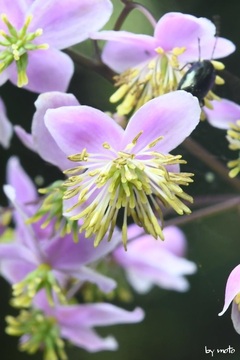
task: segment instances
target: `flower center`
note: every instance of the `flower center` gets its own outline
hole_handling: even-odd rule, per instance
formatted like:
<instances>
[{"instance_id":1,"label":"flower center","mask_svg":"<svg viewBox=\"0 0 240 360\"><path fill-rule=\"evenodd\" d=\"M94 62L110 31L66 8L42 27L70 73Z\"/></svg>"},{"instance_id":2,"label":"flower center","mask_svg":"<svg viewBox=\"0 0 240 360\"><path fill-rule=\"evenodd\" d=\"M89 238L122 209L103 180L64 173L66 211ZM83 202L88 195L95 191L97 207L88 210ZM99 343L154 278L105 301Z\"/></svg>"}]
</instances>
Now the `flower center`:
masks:
<instances>
[{"instance_id":1,"label":"flower center","mask_svg":"<svg viewBox=\"0 0 240 360\"><path fill-rule=\"evenodd\" d=\"M176 90L178 84L183 74L179 69L178 56L184 52L186 48L175 48L171 51L165 52L161 47L155 49L157 56L148 62L145 62L134 68L130 69L115 77L115 86L120 87L110 98L110 102L114 103L122 100L122 103L117 108L118 115L126 115L133 111L135 111L151 99L166 93Z\"/></svg>"},{"instance_id":2,"label":"flower center","mask_svg":"<svg viewBox=\"0 0 240 360\"><path fill-rule=\"evenodd\" d=\"M14 298L11 299L11 304L15 307L22 308L26 308L32 305L32 299L34 298L38 291L44 288L50 305L54 305L53 296L53 292L55 293L58 299L62 303L67 303L66 299L52 271L51 267L47 264L43 263L35 270L29 273L22 281L17 283L13 285L13 294Z\"/></svg>"},{"instance_id":3,"label":"flower center","mask_svg":"<svg viewBox=\"0 0 240 360\"><path fill-rule=\"evenodd\" d=\"M80 227L80 231L86 230L85 237L95 235L94 245L97 246L107 233L110 241L112 236L120 208L124 209L122 228L122 237L125 248L127 241L127 217L131 216L136 223L144 228L146 232L157 238L163 239L162 228L156 216L163 220L161 205L172 207L178 214L190 213L190 210L180 199L192 202L192 198L184 192L179 185L187 185L192 181L190 173L176 173L168 171L167 166L186 162L180 156L164 155L152 149L163 138L160 137L150 143L138 153L131 153L143 132L140 132L123 151L115 151L107 142L102 145L109 153L102 159L96 154L87 153L86 148L79 154L69 156L70 161L81 162L80 166L65 171L66 174L75 174L81 171L81 175L73 175L63 184L70 189L65 192L63 199L74 198L75 204L68 211L77 210L77 215L70 216L72 220L83 219L83 223Z\"/></svg>"},{"instance_id":4,"label":"flower center","mask_svg":"<svg viewBox=\"0 0 240 360\"><path fill-rule=\"evenodd\" d=\"M29 218L26 222L26 224L30 224L38 222L40 220L42 221L41 226L42 229L46 228L48 225L53 226L53 230L55 234L59 232L60 236L63 237L67 234L72 234L74 242L78 243L78 227L77 222L63 216L63 194L66 188L62 186L63 181L59 180L61 181L56 181L46 188L42 189L38 189L38 192L44 195L41 205L33 216Z\"/></svg>"},{"instance_id":5,"label":"flower center","mask_svg":"<svg viewBox=\"0 0 240 360\"><path fill-rule=\"evenodd\" d=\"M20 350L25 351L30 354L36 353L37 350L44 350L44 359L50 359L55 360L59 359L63 360L67 360L67 356L64 350L64 343L60 336L60 331L55 318L51 317L47 317L39 310L32 310L28 311L22 310L16 318L12 316L7 316L6 318L7 324L6 333L10 335L17 336L24 336L24 340L20 342Z\"/></svg>"},{"instance_id":6,"label":"flower center","mask_svg":"<svg viewBox=\"0 0 240 360\"><path fill-rule=\"evenodd\" d=\"M18 78L18 86L21 87L28 83L28 78L26 72L28 61L28 51L43 49L47 49L49 45L45 44L34 44L33 40L42 35L43 31L42 29L38 29L34 32L28 32L28 28L32 20L32 16L30 15L27 16L24 24L20 30L17 30L9 21L6 14L1 14L1 18L8 30L8 34L4 30L0 30L0 46L6 49L5 50L1 49L0 58L0 73L2 72L15 61L16 62Z\"/></svg>"}]
</instances>

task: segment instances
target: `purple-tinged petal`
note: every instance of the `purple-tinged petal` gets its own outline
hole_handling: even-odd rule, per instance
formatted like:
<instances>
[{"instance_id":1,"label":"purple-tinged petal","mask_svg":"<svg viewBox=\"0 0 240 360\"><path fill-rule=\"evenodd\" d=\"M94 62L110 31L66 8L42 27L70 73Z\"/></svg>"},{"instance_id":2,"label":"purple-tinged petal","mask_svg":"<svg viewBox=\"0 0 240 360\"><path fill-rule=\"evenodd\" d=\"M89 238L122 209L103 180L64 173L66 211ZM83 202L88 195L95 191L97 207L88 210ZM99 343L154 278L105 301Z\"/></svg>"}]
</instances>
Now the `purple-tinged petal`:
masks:
<instances>
[{"instance_id":1,"label":"purple-tinged petal","mask_svg":"<svg viewBox=\"0 0 240 360\"><path fill-rule=\"evenodd\" d=\"M23 262L22 260L16 260L12 261L7 259L1 263L1 261L0 260L1 268L1 276L5 278L9 283L13 284L23 280L29 273L36 269L36 266L32 263L27 262L27 261Z\"/></svg>"},{"instance_id":2,"label":"purple-tinged petal","mask_svg":"<svg viewBox=\"0 0 240 360\"><path fill-rule=\"evenodd\" d=\"M40 238L37 233L35 234L33 230L34 226L26 225L26 221L30 217L26 213L26 209L23 205L19 203L16 197L16 190L10 185L4 185L3 188L5 194L14 206L15 209L14 216L16 224L16 230L17 240L22 244L31 249L34 254L39 258L39 262L43 262L43 255L38 244ZM46 229L41 232L46 233ZM28 205L27 210L31 207ZM38 223L35 227L38 228ZM34 209L34 204L33 207Z\"/></svg>"},{"instance_id":3,"label":"purple-tinged petal","mask_svg":"<svg viewBox=\"0 0 240 360\"><path fill-rule=\"evenodd\" d=\"M230 40L220 37L218 37L217 40L214 38L207 39L207 40L200 44L201 56L202 59L214 59L223 58L231 54L235 51L236 47ZM214 50L215 43L216 45L215 49ZM198 51L199 53L199 48Z\"/></svg>"},{"instance_id":4,"label":"purple-tinged petal","mask_svg":"<svg viewBox=\"0 0 240 360\"><path fill-rule=\"evenodd\" d=\"M132 311L127 311L111 304L104 303L92 304L70 305L66 306L58 305L54 307L50 307L48 303L44 292L40 291L34 300L35 306L43 310L46 315L54 317L57 321L61 332L62 337L66 338L76 345L84 348L89 351L112 350L116 350L117 344L113 338L109 337L102 339L90 328L96 326L103 326L128 323L135 323L143 320L144 316L144 313L142 309L138 308Z\"/></svg>"},{"instance_id":5,"label":"purple-tinged petal","mask_svg":"<svg viewBox=\"0 0 240 360\"><path fill-rule=\"evenodd\" d=\"M152 36L136 34L124 31L103 31L91 35L92 39L108 40L108 42L105 46L103 50L102 57L103 62L116 72L121 72L127 69L135 66L142 62L149 60L156 56L155 48L158 46L156 40Z\"/></svg>"},{"instance_id":6,"label":"purple-tinged petal","mask_svg":"<svg viewBox=\"0 0 240 360\"><path fill-rule=\"evenodd\" d=\"M165 241L156 241L152 236L145 234L129 242L127 253L120 247L114 251L113 256L116 262L122 266L125 270L129 281L132 285L134 289L140 293L147 293L155 284L166 289L172 289L178 291L186 291L189 286L188 281L182 276L194 273L196 270L196 264L181 257L185 243L185 239L183 233L175 227L164 228Z\"/></svg>"},{"instance_id":7,"label":"purple-tinged petal","mask_svg":"<svg viewBox=\"0 0 240 360\"><path fill-rule=\"evenodd\" d=\"M187 242L186 243L186 238L184 234L178 227L174 226L168 226L163 229L163 233L164 235L165 241L162 242L162 247L169 251L173 254L177 256L184 256L186 252Z\"/></svg>"},{"instance_id":8,"label":"purple-tinged petal","mask_svg":"<svg viewBox=\"0 0 240 360\"><path fill-rule=\"evenodd\" d=\"M20 140L26 147L34 152L36 152L36 148L32 135L26 132L22 127L17 125L18 126L14 126L14 130L16 134Z\"/></svg>"},{"instance_id":9,"label":"purple-tinged petal","mask_svg":"<svg viewBox=\"0 0 240 360\"><path fill-rule=\"evenodd\" d=\"M14 215L17 230L21 235L24 239L23 243L28 243L30 247L33 242L31 237L35 236L38 240L38 241L44 238L52 232L52 225L50 222L49 226L43 229L41 227L43 220L41 220L31 225L26 225L26 220L34 214L36 213L36 210L39 206L39 199L37 191L35 185L19 163L19 159L15 157L11 157L8 162L7 167L7 180L8 184L4 187L6 195L13 204L15 208Z\"/></svg>"},{"instance_id":10,"label":"purple-tinged petal","mask_svg":"<svg viewBox=\"0 0 240 360\"><path fill-rule=\"evenodd\" d=\"M26 247L19 244L13 243L7 244L3 243L1 244L0 245L0 262L5 260L10 261L20 261L28 263L36 263L36 258L35 258L33 253Z\"/></svg>"},{"instance_id":11,"label":"purple-tinged petal","mask_svg":"<svg viewBox=\"0 0 240 360\"><path fill-rule=\"evenodd\" d=\"M124 254L123 249L119 248L115 251L114 256L117 261L121 264L130 268L134 268L138 271L147 276L151 274L154 274L160 271L166 272L170 274L180 275L185 274L191 274L195 272L196 268L195 264L189 261L184 258L176 256L166 249L163 244L160 240L156 240L149 235L145 235L137 239L130 242L128 248L128 252Z\"/></svg>"},{"instance_id":12,"label":"purple-tinged petal","mask_svg":"<svg viewBox=\"0 0 240 360\"><path fill-rule=\"evenodd\" d=\"M6 14L8 19L13 25L15 27L20 29L23 25L25 19L25 15L29 7L29 0L14 0L14 4L10 4L8 0L0 0L0 10L1 14ZM0 22L0 29L2 29L6 30L6 26L1 20Z\"/></svg>"},{"instance_id":13,"label":"purple-tinged petal","mask_svg":"<svg viewBox=\"0 0 240 360\"><path fill-rule=\"evenodd\" d=\"M206 59L211 60L225 57L229 55L235 51L236 47L230 40L223 38L219 38L211 37L208 39L204 39L200 44L200 49L197 43L188 46L185 52L179 56L179 61L184 64L184 62L191 63L189 62L199 61L199 56L202 59Z\"/></svg>"},{"instance_id":14,"label":"purple-tinged petal","mask_svg":"<svg viewBox=\"0 0 240 360\"><path fill-rule=\"evenodd\" d=\"M198 38L214 37L215 33L215 27L213 23L209 20L205 18L197 18L191 15L173 12L165 14L163 17L162 16L156 26L154 35L158 40L160 46L166 51L170 51L175 47L188 47L188 44L196 43L196 47L198 43Z\"/></svg>"},{"instance_id":15,"label":"purple-tinged petal","mask_svg":"<svg viewBox=\"0 0 240 360\"><path fill-rule=\"evenodd\" d=\"M58 311L57 318L60 323L64 326L79 328L83 327L102 326L112 325L116 324L133 323L142 321L144 317L144 311L140 308L136 308L132 311L128 311L111 304L107 303L98 303L96 304L89 304L66 306L59 306Z\"/></svg>"},{"instance_id":16,"label":"purple-tinged petal","mask_svg":"<svg viewBox=\"0 0 240 360\"><path fill-rule=\"evenodd\" d=\"M87 106L69 107L71 106L47 111L45 117L45 122L46 126L56 142L67 155L79 153L85 148L90 152L99 153L110 153L103 148L103 143L110 140L115 144L119 144L122 138L124 132L122 128L118 125L108 116L99 110Z\"/></svg>"},{"instance_id":17,"label":"purple-tinged petal","mask_svg":"<svg viewBox=\"0 0 240 360\"><path fill-rule=\"evenodd\" d=\"M37 241L41 239L49 230L48 228L43 230L40 227L39 222L35 224L31 225L26 225L26 220L36 212L36 207L38 207L38 203L37 201L38 197L36 189L34 185L29 177L25 172L21 166L17 157L11 157L8 162L7 167L7 177L8 185L4 185L4 190L7 196L14 206L15 210L13 214L16 227L16 232L19 237L21 242L30 248L37 253L38 252L35 247L35 242L32 237L37 237Z\"/></svg>"},{"instance_id":18,"label":"purple-tinged petal","mask_svg":"<svg viewBox=\"0 0 240 360\"><path fill-rule=\"evenodd\" d=\"M44 246L45 252L49 258L48 262L49 261L52 267L57 268L63 271L76 271L82 266L93 262L105 257L108 253L112 252L115 247L121 242L121 232L115 231L111 242L109 242L104 238L97 248L94 247L93 242L93 238L86 239L81 233L79 236L79 242L75 244L70 234L64 237L57 237L45 243Z\"/></svg>"},{"instance_id":19,"label":"purple-tinged petal","mask_svg":"<svg viewBox=\"0 0 240 360\"><path fill-rule=\"evenodd\" d=\"M9 244L0 244L0 263L1 275L11 283L14 283L20 281L31 271L36 268L38 263L38 259L32 251L28 248L19 243L14 242Z\"/></svg>"},{"instance_id":20,"label":"purple-tinged petal","mask_svg":"<svg viewBox=\"0 0 240 360\"><path fill-rule=\"evenodd\" d=\"M8 162L7 165L7 183L12 186L15 190L16 194L16 199L19 204L24 205L37 199L37 192L35 187L32 181L28 175L26 173L21 166L18 158L16 157L11 157Z\"/></svg>"},{"instance_id":21,"label":"purple-tinged petal","mask_svg":"<svg viewBox=\"0 0 240 360\"><path fill-rule=\"evenodd\" d=\"M237 265L232 271L229 276L227 280L225 292L225 300L223 310L218 314L219 316L223 315L236 295L239 293L240 293L240 265Z\"/></svg>"},{"instance_id":22,"label":"purple-tinged petal","mask_svg":"<svg viewBox=\"0 0 240 360\"><path fill-rule=\"evenodd\" d=\"M211 110L205 107L204 110L207 116L207 118L210 124L215 127L221 129L229 129L229 125L230 123L234 123L238 120L240 119L240 106L234 102L231 101L226 99L222 99L220 100L214 100L210 103L213 105L213 109Z\"/></svg>"},{"instance_id":23,"label":"purple-tinged petal","mask_svg":"<svg viewBox=\"0 0 240 360\"><path fill-rule=\"evenodd\" d=\"M133 270L129 269L126 272L126 276L128 281L131 285L134 290L140 294L146 294L151 291L151 290L154 286L154 283L149 279L145 276L143 277L139 276L139 273Z\"/></svg>"},{"instance_id":24,"label":"purple-tinged petal","mask_svg":"<svg viewBox=\"0 0 240 360\"><path fill-rule=\"evenodd\" d=\"M131 143L135 136L139 134L142 130L143 132L137 143L132 150L135 154L144 148L150 143L163 135L163 139L156 144L153 149L155 151L160 151L163 153L167 153L183 142L185 138L189 136L199 122L201 109L197 98L184 91L175 91L151 100L144 105L133 115L128 124L124 134L124 138L122 144L122 148Z\"/></svg>"},{"instance_id":25,"label":"purple-tinged petal","mask_svg":"<svg viewBox=\"0 0 240 360\"><path fill-rule=\"evenodd\" d=\"M163 289L172 290L180 292L185 292L189 290L189 283L186 278L185 278L182 276L173 276L172 274L166 273L167 274L162 273L160 277L159 274L155 281L156 285L163 288Z\"/></svg>"},{"instance_id":26,"label":"purple-tinged petal","mask_svg":"<svg viewBox=\"0 0 240 360\"><path fill-rule=\"evenodd\" d=\"M234 328L239 335L240 333L240 312L237 304L234 302L232 305L231 317L233 324Z\"/></svg>"},{"instance_id":27,"label":"purple-tinged petal","mask_svg":"<svg viewBox=\"0 0 240 360\"><path fill-rule=\"evenodd\" d=\"M9 79L9 75L6 69L5 71L3 71L0 75L0 86L1 86Z\"/></svg>"},{"instance_id":28,"label":"purple-tinged petal","mask_svg":"<svg viewBox=\"0 0 240 360\"><path fill-rule=\"evenodd\" d=\"M8 119L6 113L6 109L4 104L1 98L0 99L0 143L4 148L8 148L10 144L10 142L13 132L13 128L11 123Z\"/></svg>"},{"instance_id":29,"label":"purple-tinged petal","mask_svg":"<svg viewBox=\"0 0 240 360\"><path fill-rule=\"evenodd\" d=\"M64 106L74 106L80 105L74 95L57 92L49 92L40 95L35 103L36 111L33 118L32 127L32 134L36 150L37 153L45 160L57 166L62 170L71 167L72 163L66 158L66 155L56 143L51 135L45 125L44 118L45 114L48 109L53 109L58 108Z\"/></svg>"},{"instance_id":30,"label":"purple-tinged petal","mask_svg":"<svg viewBox=\"0 0 240 360\"><path fill-rule=\"evenodd\" d=\"M61 49L66 48L87 39L89 37L89 33L100 29L110 18L112 11L112 3L108 0L61 0L59 3L59 0L35 0L29 10L29 13L33 14L33 21L29 28L33 30L40 28L44 30L40 40L56 48Z\"/></svg>"},{"instance_id":31,"label":"purple-tinged petal","mask_svg":"<svg viewBox=\"0 0 240 360\"><path fill-rule=\"evenodd\" d=\"M130 241L144 234L144 232L143 228L142 228L135 224L130 224L128 227L127 232L128 236L128 240Z\"/></svg>"},{"instance_id":32,"label":"purple-tinged petal","mask_svg":"<svg viewBox=\"0 0 240 360\"><path fill-rule=\"evenodd\" d=\"M156 285L164 289L177 291L182 292L186 292L189 288L189 284L187 280L182 276L175 276L166 272L155 269L151 269L151 272L147 271L141 271L137 272L133 270L129 269L127 272L127 277L132 286L137 292L141 294L145 294L150 291L153 286Z\"/></svg>"},{"instance_id":33,"label":"purple-tinged petal","mask_svg":"<svg viewBox=\"0 0 240 360\"><path fill-rule=\"evenodd\" d=\"M60 91L65 92L67 89L72 76L73 75L74 67L73 63L69 56L62 52L58 50L52 48L47 50L36 50L28 53L28 59L27 74L29 81L27 85L23 87L37 93L41 93L51 91ZM10 66L8 70L9 76L9 80L16 85L17 83L17 72L15 66Z\"/></svg>"},{"instance_id":34,"label":"purple-tinged petal","mask_svg":"<svg viewBox=\"0 0 240 360\"><path fill-rule=\"evenodd\" d=\"M186 238L183 232L178 227L174 226L168 226L163 229L163 232L165 240L161 242L161 246L165 249L169 251L177 256L184 256L186 252L186 248L187 244L186 242ZM144 236L148 236L150 235L145 235L144 232L143 228L142 228L135 224L132 224L128 226L128 240L130 241L138 238Z\"/></svg>"},{"instance_id":35,"label":"purple-tinged petal","mask_svg":"<svg viewBox=\"0 0 240 360\"><path fill-rule=\"evenodd\" d=\"M97 272L92 269L85 266L83 266L76 272L72 271L68 274L72 277L77 279L81 281L81 283L88 282L92 283L98 286L99 289L105 293L108 293L115 289L117 285L116 281L108 277Z\"/></svg>"},{"instance_id":36,"label":"purple-tinged petal","mask_svg":"<svg viewBox=\"0 0 240 360\"><path fill-rule=\"evenodd\" d=\"M119 347L116 341L113 337L109 336L105 338L101 338L94 330L87 328L78 328L78 329L67 327L62 327L61 329L61 333L62 337L68 340L75 345L79 347L83 348L89 352L94 352L106 350L115 350Z\"/></svg>"}]
</instances>

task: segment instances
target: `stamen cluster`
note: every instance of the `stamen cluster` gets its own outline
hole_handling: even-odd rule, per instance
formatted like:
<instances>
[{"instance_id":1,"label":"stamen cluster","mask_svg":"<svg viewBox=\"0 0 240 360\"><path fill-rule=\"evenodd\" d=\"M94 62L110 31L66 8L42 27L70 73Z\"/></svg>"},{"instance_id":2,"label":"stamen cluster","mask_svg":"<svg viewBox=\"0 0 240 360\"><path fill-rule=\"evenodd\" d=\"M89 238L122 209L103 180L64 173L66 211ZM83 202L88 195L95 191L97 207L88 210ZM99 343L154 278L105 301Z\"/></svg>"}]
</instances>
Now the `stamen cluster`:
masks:
<instances>
[{"instance_id":1,"label":"stamen cluster","mask_svg":"<svg viewBox=\"0 0 240 360\"><path fill-rule=\"evenodd\" d=\"M19 347L21 351L25 351L30 354L35 354L38 350L43 349L44 353L43 356L44 360L67 360L67 356L64 350L64 343L60 336L60 332L56 322L54 318L45 316L40 310L22 310L18 316L14 318L13 316L7 316L6 320L8 324L6 329L6 333L13 336L20 336L25 335L24 341L20 343Z\"/></svg>"},{"instance_id":2,"label":"stamen cluster","mask_svg":"<svg viewBox=\"0 0 240 360\"><path fill-rule=\"evenodd\" d=\"M4 39L0 40L0 45L6 48L6 50L2 51L0 55L0 73L2 72L10 65L15 61L16 62L18 78L18 86L20 87L25 85L28 83L28 79L26 71L28 62L28 51L43 49L48 49L48 44L36 44L32 41L42 35L43 31L42 29L38 29L34 32L28 32L28 28L32 20L32 16L30 15L27 16L24 24L19 31L14 27L8 19L6 14L2 14L1 17L2 20L7 27L8 33L7 34L4 30L0 30L0 36Z\"/></svg>"},{"instance_id":3,"label":"stamen cluster","mask_svg":"<svg viewBox=\"0 0 240 360\"><path fill-rule=\"evenodd\" d=\"M65 171L66 174L73 174L83 170L87 170L80 175L72 176L63 184L70 189L65 192L63 199L70 199L74 197L75 203L67 212L77 209L78 214L71 216L72 220L83 219L83 223L80 227L80 231L86 230L86 238L95 234L95 247L99 244L108 231L110 240L116 224L117 218L120 208L124 209L122 229L122 237L125 249L127 245L127 217L131 216L135 222L155 238L163 238L162 227L157 218L158 216L163 223L163 217L161 206L170 206L179 214L190 213L190 209L183 203L181 199L192 202L192 197L183 192L180 185L187 185L192 182L191 173L176 173L168 170L169 166L186 162L180 156L165 155L151 149L163 138L159 137L138 153L131 152L142 134L141 131L123 151L116 151L106 142L102 146L110 152L106 159L101 159L95 154L89 154L85 148L81 153L69 156L70 161L80 162L84 165Z\"/></svg>"},{"instance_id":4,"label":"stamen cluster","mask_svg":"<svg viewBox=\"0 0 240 360\"><path fill-rule=\"evenodd\" d=\"M114 77L115 81L115 86L120 88L110 97L110 102L115 103L123 99L121 104L117 106L117 113L120 115L126 115L138 109L147 102L152 99L163 94L176 90L179 82L183 74L183 72L179 69L178 56L184 52L186 48L174 48L171 52L166 52L161 48L159 47L155 50L157 55L151 61L140 64L134 68L130 68L121 74Z\"/></svg>"}]
</instances>

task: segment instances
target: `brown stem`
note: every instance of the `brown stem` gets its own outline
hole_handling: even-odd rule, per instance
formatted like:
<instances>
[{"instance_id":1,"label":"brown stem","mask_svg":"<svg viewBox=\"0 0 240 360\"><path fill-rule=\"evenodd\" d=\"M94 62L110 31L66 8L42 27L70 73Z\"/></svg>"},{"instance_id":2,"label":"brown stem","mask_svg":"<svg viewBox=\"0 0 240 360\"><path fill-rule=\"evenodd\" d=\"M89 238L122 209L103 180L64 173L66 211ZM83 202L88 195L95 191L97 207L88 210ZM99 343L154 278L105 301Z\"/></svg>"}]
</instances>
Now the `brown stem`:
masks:
<instances>
[{"instance_id":1,"label":"brown stem","mask_svg":"<svg viewBox=\"0 0 240 360\"><path fill-rule=\"evenodd\" d=\"M236 195L232 194L220 194L218 195L194 196L194 201L191 205L190 207L192 211L193 212L194 212L200 209L206 208L210 206L222 203L224 203L236 198ZM164 208L163 211L163 218L167 218L171 217L175 215L175 211L171 208ZM161 206L160 203L159 206Z\"/></svg>"},{"instance_id":2,"label":"brown stem","mask_svg":"<svg viewBox=\"0 0 240 360\"><path fill-rule=\"evenodd\" d=\"M186 215L180 216L176 218L170 219L165 221L165 226L176 225L182 225L193 221L196 220L203 219L201 218L206 217L220 213L227 210L232 209L236 207L240 208L240 198L238 195L237 197L231 198L225 201L202 209L196 210L192 213L190 215Z\"/></svg>"},{"instance_id":3,"label":"brown stem","mask_svg":"<svg viewBox=\"0 0 240 360\"><path fill-rule=\"evenodd\" d=\"M133 2L130 0L121 0L124 4L125 6L118 18L115 24L114 29L114 30L118 30L121 29L122 25L127 17L131 11L135 9L140 11L147 19L153 27L154 29L157 23L155 19L149 10L144 6L135 2Z\"/></svg>"},{"instance_id":4,"label":"brown stem","mask_svg":"<svg viewBox=\"0 0 240 360\"><path fill-rule=\"evenodd\" d=\"M87 69L93 70L101 75L105 78L112 83L113 83L113 76L117 74L116 73L103 63L101 61L92 59L87 57L71 48L65 50L66 53L71 57L75 64L81 68L82 67L89 68Z\"/></svg>"},{"instance_id":5,"label":"brown stem","mask_svg":"<svg viewBox=\"0 0 240 360\"><path fill-rule=\"evenodd\" d=\"M210 153L204 148L194 140L191 138L187 138L181 145L186 149L193 155L207 165L214 171L225 181L235 189L239 191L240 189L240 181L236 178L231 179L228 174L229 170Z\"/></svg>"},{"instance_id":6,"label":"brown stem","mask_svg":"<svg viewBox=\"0 0 240 360\"><path fill-rule=\"evenodd\" d=\"M230 209L237 208L240 210L240 196L234 196L230 195L230 199L228 195L227 194L226 196L223 196L224 200L225 201L218 202L218 203L195 211L188 215L178 216L171 219L167 220L164 221L164 227L169 226L173 226L171 225L178 226L183 225L190 222L202 219L205 217L213 216L214 215L225 211ZM133 240L138 238L146 234L146 233L143 229L142 233L138 234L137 236L130 239L128 240ZM214 194L212 197L211 195L211 201L216 201L217 199L221 199L218 194L215 198Z\"/></svg>"}]
</instances>

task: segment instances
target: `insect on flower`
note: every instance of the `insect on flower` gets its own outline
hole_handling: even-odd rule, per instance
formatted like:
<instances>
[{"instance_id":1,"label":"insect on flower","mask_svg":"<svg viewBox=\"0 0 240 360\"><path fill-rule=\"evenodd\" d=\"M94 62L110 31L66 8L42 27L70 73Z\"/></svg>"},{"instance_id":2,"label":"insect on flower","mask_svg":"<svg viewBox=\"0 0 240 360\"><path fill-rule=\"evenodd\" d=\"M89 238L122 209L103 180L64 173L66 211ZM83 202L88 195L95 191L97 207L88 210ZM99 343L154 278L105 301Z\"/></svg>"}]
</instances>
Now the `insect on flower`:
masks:
<instances>
[{"instance_id":1,"label":"insect on flower","mask_svg":"<svg viewBox=\"0 0 240 360\"><path fill-rule=\"evenodd\" d=\"M215 83L218 84L223 84L224 80L217 75L216 70L224 70L224 64L212 60L213 58L219 36L219 17L215 15L214 21L216 28L215 40L210 60L201 60L201 53L200 38L198 38L198 47L199 57L198 61L191 63L191 66L181 79L178 85L178 90L184 90L191 93L192 95L197 97L199 101L201 106L207 105L205 99L204 99L207 95L212 89Z\"/></svg>"},{"instance_id":2,"label":"insect on flower","mask_svg":"<svg viewBox=\"0 0 240 360\"><path fill-rule=\"evenodd\" d=\"M199 60L192 63L190 68L184 75L180 81L178 85L178 90L184 90L191 93L192 95L197 97L199 101L201 106L205 105L204 97L211 91L216 81L219 85L219 83L223 83L217 75L215 70L222 70L224 66L223 64L215 61L209 60L200 60L200 39L198 39L199 53ZM213 49L211 58L212 60L216 46L218 37L216 37L215 43Z\"/></svg>"}]
</instances>

